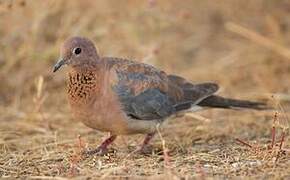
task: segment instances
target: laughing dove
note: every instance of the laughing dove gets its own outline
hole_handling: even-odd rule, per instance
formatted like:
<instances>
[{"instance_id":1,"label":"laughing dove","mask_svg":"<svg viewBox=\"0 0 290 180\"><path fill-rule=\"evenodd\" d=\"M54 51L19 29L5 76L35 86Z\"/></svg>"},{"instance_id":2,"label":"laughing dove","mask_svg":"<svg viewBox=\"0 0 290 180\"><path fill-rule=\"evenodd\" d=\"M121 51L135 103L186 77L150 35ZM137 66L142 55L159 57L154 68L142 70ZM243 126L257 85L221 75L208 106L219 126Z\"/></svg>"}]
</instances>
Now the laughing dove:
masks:
<instances>
[{"instance_id":1,"label":"laughing dove","mask_svg":"<svg viewBox=\"0 0 290 180\"><path fill-rule=\"evenodd\" d=\"M193 84L185 79L176 75L168 75L163 71L150 65L138 62L120 58L108 57L100 57L92 41L83 37L73 37L66 40L61 48L61 55L59 60L54 67L53 72L56 72L62 65L68 65L70 69L67 78L67 82L68 86L67 91L69 103L75 117L89 127L101 131L110 132L111 136L102 143L94 152L103 152L107 150L108 145L116 139L117 135L128 134L147 134L141 148L142 151L156 132L156 126L172 116L192 111L198 107L203 108L209 107L230 109L233 108L239 108L262 109L266 107L264 103L224 98L213 94L218 90L218 85L214 83L207 83Z\"/></svg>"}]
</instances>

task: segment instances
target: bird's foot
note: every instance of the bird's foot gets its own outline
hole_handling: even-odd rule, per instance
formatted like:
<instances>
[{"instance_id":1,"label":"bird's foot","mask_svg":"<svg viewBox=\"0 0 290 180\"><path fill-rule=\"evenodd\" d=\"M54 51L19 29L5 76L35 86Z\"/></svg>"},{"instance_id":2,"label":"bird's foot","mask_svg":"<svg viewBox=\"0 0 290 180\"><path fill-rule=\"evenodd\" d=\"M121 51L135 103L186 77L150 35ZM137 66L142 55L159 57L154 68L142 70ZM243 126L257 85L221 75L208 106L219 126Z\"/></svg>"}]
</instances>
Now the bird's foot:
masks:
<instances>
[{"instance_id":1,"label":"bird's foot","mask_svg":"<svg viewBox=\"0 0 290 180\"><path fill-rule=\"evenodd\" d=\"M107 154L108 154L109 150L108 151L108 146L115 140L117 136L116 135L112 135L104 141L103 142L98 148L91 150L86 151L83 153L85 156L96 155L102 155L100 156Z\"/></svg>"},{"instance_id":2,"label":"bird's foot","mask_svg":"<svg viewBox=\"0 0 290 180\"><path fill-rule=\"evenodd\" d=\"M142 146L136 149L135 152L139 154L144 155L152 154L153 149L152 146L146 145L147 146Z\"/></svg>"},{"instance_id":3,"label":"bird's foot","mask_svg":"<svg viewBox=\"0 0 290 180\"><path fill-rule=\"evenodd\" d=\"M149 145L149 143L154 136L155 133L150 133L148 134L147 134L142 144L135 152L139 153L140 154L146 155L147 154L151 154L152 152L152 146Z\"/></svg>"},{"instance_id":4,"label":"bird's foot","mask_svg":"<svg viewBox=\"0 0 290 180\"><path fill-rule=\"evenodd\" d=\"M107 147L103 147L101 146L95 149L89 150L84 151L83 154L83 155L88 156L94 155L98 155L102 156L108 154L109 151Z\"/></svg>"}]
</instances>

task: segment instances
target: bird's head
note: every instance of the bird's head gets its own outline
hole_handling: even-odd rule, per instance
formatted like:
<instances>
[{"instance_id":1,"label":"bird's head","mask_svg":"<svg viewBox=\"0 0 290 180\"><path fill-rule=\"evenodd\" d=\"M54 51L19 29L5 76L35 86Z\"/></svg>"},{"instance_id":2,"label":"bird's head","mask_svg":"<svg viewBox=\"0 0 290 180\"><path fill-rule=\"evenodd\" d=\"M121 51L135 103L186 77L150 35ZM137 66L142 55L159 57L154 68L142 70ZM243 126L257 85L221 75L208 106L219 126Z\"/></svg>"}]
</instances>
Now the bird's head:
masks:
<instances>
[{"instance_id":1,"label":"bird's head","mask_svg":"<svg viewBox=\"0 0 290 180\"><path fill-rule=\"evenodd\" d=\"M97 61L99 57L96 48L91 40L88 39L83 37L73 37L66 40L61 47L60 52L60 57L56 64L54 65L53 72L56 72L61 66L66 65L74 67L76 66L93 63Z\"/></svg>"}]
</instances>

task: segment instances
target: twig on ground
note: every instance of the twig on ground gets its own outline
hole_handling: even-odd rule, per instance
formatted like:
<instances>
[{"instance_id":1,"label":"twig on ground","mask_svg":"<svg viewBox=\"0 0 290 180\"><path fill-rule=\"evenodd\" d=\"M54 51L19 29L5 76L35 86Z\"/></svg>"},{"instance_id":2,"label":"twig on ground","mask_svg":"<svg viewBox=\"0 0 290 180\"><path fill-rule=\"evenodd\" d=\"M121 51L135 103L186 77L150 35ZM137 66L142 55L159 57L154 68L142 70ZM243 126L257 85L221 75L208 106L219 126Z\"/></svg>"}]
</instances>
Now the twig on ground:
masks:
<instances>
[{"instance_id":1,"label":"twig on ground","mask_svg":"<svg viewBox=\"0 0 290 180\"><path fill-rule=\"evenodd\" d=\"M203 117L203 116L192 113L188 113L185 115L195 119L209 123L207 122L211 122L211 119Z\"/></svg>"},{"instance_id":2,"label":"twig on ground","mask_svg":"<svg viewBox=\"0 0 290 180\"><path fill-rule=\"evenodd\" d=\"M242 144L251 148L253 148L253 146L246 142L238 138L236 138L236 142L237 141Z\"/></svg>"}]
</instances>

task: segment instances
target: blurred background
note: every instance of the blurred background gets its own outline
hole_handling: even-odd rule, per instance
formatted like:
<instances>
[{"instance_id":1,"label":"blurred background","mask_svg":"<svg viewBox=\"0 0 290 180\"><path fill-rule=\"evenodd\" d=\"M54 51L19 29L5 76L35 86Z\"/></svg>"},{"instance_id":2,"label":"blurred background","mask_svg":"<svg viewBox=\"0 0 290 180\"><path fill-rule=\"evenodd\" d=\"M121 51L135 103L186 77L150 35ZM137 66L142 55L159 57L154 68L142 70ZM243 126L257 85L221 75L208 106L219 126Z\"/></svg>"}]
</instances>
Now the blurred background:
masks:
<instances>
[{"instance_id":1,"label":"blurred background","mask_svg":"<svg viewBox=\"0 0 290 180\"><path fill-rule=\"evenodd\" d=\"M151 64L170 73L181 75L194 82L211 81L217 82L220 86L220 94L229 97L279 102L283 107L285 117L289 111L290 87L290 0L257 0L253 1L233 0L214 1L210 0L170 0L108 0L104 1L74 0L67 1L63 0L0 0L0 145L2 153L2 160L8 157L11 152L15 154L12 166L21 160L19 153L32 147L38 147L42 148L47 144L54 142L56 138L72 143L79 133L84 135L89 143L97 144L96 137L103 137L102 133L96 132L74 121L71 117L66 99L65 84L65 69L55 74L52 73L52 67L59 55L59 47L66 38L77 35L86 36L94 41L101 55L123 57ZM186 116L183 121L168 123L169 130L164 130L164 137L170 139L169 144L179 142L186 148L192 145L194 139L199 138L203 140L213 141L214 147L221 142L232 142L231 136L236 136L252 140L256 138L265 138L270 135L273 113L245 111L239 112L233 111L211 110L198 114L212 120L210 124ZM127 144L138 144L140 137L127 140ZM282 129L288 129L289 118L281 124ZM17 170L10 169L9 173L2 170L2 174L13 174ZM44 167L40 171L56 174ZM26 173L34 174L36 170L29 168ZM152 169L148 168L146 174L157 173ZM50 152L62 151L57 147L53 147ZM118 147L125 147L121 140ZM37 155L41 155L44 151L39 151ZM274 93L275 97L271 98Z\"/></svg>"}]
</instances>

